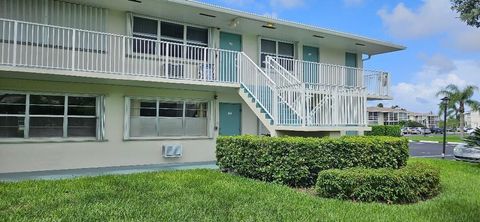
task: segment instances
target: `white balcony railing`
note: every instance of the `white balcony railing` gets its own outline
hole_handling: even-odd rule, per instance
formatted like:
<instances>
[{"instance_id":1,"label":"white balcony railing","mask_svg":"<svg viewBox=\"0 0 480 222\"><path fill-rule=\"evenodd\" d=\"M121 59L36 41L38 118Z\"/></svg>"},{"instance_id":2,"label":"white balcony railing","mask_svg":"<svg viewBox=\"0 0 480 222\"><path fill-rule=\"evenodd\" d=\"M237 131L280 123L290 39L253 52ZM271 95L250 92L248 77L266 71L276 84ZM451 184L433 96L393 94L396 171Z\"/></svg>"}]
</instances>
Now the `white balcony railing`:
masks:
<instances>
[{"instance_id":1,"label":"white balcony railing","mask_svg":"<svg viewBox=\"0 0 480 222\"><path fill-rule=\"evenodd\" d=\"M160 78L231 83L238 83L238 73L239 67L238 62L239 52L184 44L105 33L11 20L0 19L0 65L6 65L24 67L56 69L87 72L103 73Z\"/></svg>"},{"instance_id":2,"label":"white balcony railing","mask_svg":"<svg viewBox=\"0 0 480 222\"><path fill-rule=\"evenodd\" d=\"M329 86L334 86L352 88L366 88L368 96L377 97L389 97L389 80L388 73L384 72L344 66L331 64L320 63L284 58L275 58L276 61L300 81L305 83L318 84Z\"/></svg>"}]
</instances>

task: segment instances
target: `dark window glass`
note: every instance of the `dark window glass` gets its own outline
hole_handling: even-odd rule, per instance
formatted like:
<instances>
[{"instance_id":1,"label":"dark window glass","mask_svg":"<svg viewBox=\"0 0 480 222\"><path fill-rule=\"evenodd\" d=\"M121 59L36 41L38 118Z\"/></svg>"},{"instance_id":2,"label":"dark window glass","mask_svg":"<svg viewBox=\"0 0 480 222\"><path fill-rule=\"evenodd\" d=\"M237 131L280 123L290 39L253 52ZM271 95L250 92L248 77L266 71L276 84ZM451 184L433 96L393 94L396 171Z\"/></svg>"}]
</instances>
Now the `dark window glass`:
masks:
<instances>
[{"instance_id":1,"label":"dark window glass","mask_svg":"<svg viewBox=\"0 0 480 222\"><path fill-rule=\"evenodd\" d=\"M97 123L96 118L78 118L72 117L74 118L68 118L68 123L67 136L70 137L96 137L96 127Z\"/></svg>"},{"instance_id":2,"label":"dark window glass","mask_svg":"<svg viewBox=\"0 0 480 222\"><path fill-rule=\"evenodd\" d=\"M72 115L91 116L95 116L96 114L96 98L94 97L75 97L69 96L68 99L68 115Z\"/></svg>"},{"instance_id":3,"label":"dark window glass","mask_svg":"<svg viewBox=\"0 0 480 222\"><path fill-rule=\"evenodd\" d=\"M208 44L208 31L209 30L200 28L187 26L187 40L188 42L199 43L206 45Z\"/></svg>"},{"instance_id":4,"label":"dark window glass","mask_svg":"<svg viewBox=\"0 0 480 222\"><path fill-rule=\"evenodd\" d=\"M207 103L187 103L186 105L186 109L185 116L188 117L206 117L207 115Z\"/></svg>"},{"instance_id":5,"label":"dark window glass","mask_svg":"<svg viewBox=\"0 0 480 222\"><path fill-rule=\"evenodd\" d=\"M170 38L179 39L183 40L184 30L184 26L182 25L166 22L161 22L161 36L164 37Z\"/></svg>"},{"instance_id":6,"label":"dark window glass","mask_svg":"<svg viewBox=\"0 0 480 222\"><path fill-rule=\"evenodd\" d=\"M68 104L71 105L92 106L96 106L96 97L79 97L69 96L68 99Z\"/></svg>"},{"instance_id":7,"label":"dark window glass","mask_svg":"<svg viewBox=\"0 0 480 222\"><path fill-rule=\"evenodd\" d=\"M25 109L26 95L16 94L0 94L0 114L25 114Z\"/></svg>"},{"instance_id":8,"label":"dark window glass","mask_svg":"<svg viewBox=\"0 0 480 222\"><path fill-rule=\"evenodd\" d=\"M140 35L144 34L146 36L152 37L156 38L158 31L158 24L157 20L150 19L137 17L134 17L133 32L136 34Z\"/></svg>"},{"instance_id":9,"label":"dark window glass","mask_svg":"<svg viewBox=\"0 0 480 222\"><path fill-rule=\"evenodd\" d=\"M158 32L158 24L157 20L147 19L146 18L134 17L133 34L134 37L143 38L141 39L133 39L131 43L133 48L133 52L140 53L155 54L156 50L156 42L151 40L157 40Z\"/></svg>"},{"instance_id":10,"label":"dark window glass","mask_svg":"<svg viewBox=\"0 0 480 222\"><path fill-rule=\"evenodd\" d=\"M156 102L141 102L140 105L140 116L156 116Z\"/></svg>"},{"instance_id":11,"label":"dark window glass","mask_svg":"<svg viewBox=\"0 0 480 222\"><path fill-rule=\"evenodd\" d=\"M279 55L283 55L289 57L293 57L294 55L294 45L289 43L278 42L278 53Z\"/></svg>"},{"instance_id":12,"label":"dark window glass","mask_svg":"<svg viewBox=\"0 0 480 222\"><path fill-rule=\"evenodd\" d=\"M183 115L183 103L181 102L161 102L159 105L159 116L164 117L182 117Z\"/></svg>"},{"instance_id":13,"label":"dark window glass","mask_svg":"<svg viewBox=\"0 0 480 222\"><path fill-rule=\"evenodd\" d=\"M30 127L29 129L30 137L62 137L63 135L63 117L31 117L30 120Z\"/></svg>"},{"instance_id":14,"label":"dark window glass","mask_svg":"<svg viewBox=\"0 0 480 222\"><path fill-rule=\"evenodd\" d=\"M55 96L35 95L31 95L30 98L30 114L33 115L64 115L64 96Z\"/></svg>"},{"instance_id":15,"label":"dark window glass","mask_svg":"<svg viewBox=\"0 0 480 222\"><path fill-rule=\"evenodd\" d=\"M25 127L24 122L24 117L3 116L0 116L0 138L23 138L24 136L24 131Z\"/></svg>"},{"instance_id":16,"label":"dark window glass","mask_svg":"<svg viewBox=\"0 0 480 222\"><path fill-rule=\"evenodd\" d=\"M261 42L261 52L273 54L276 54L276 45L275 41L273 41L262 39Z\"/></svg>"}]
</instances>

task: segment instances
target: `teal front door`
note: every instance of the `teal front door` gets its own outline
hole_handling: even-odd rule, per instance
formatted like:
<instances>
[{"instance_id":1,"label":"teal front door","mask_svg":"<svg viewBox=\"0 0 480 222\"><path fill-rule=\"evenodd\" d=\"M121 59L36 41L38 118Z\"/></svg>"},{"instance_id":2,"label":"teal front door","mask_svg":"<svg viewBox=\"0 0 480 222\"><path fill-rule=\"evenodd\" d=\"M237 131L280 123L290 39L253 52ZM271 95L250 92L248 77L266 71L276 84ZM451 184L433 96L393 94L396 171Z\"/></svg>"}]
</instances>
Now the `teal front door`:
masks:
<instances>
[{"instance_id":1,"label":"teal front door","mask_svg":"<svg viewBox=\"0 0 480 222\"><path fill-rule=\"evenodd\" d=\"M233 103L220 103L219 106L219 114L220 112L219 119L220 124L219 129L219 134L223 136L229 136L240 135L241 133L241 104Z\"/></svg>"},{"instance_id":2,"label":"teal front door","mask_svg":"<svg viewBox=\"0 0 480 222\"><path fill-rule=\"evenodd\" d=\"M236 67L238 57L235 53L224 51L220 51L220 81L229 82L233 82L237 81L238 77L237 70L237 65ZM223 32L220 32L220 48L222 49L239 52L242 51L242 39L241 35Z\"/></svg>"},{"instance_id":3,"label":"teal front door","mask_svg":"<svg viewBox=\"0 0 480 222\"><path fill-rule=\"evenodd\" d=\"M357 75L356 77L357 70L355 69L348 69L346 73L346 85L349 86L355 86L355 84L357 80ZM348 51L345 55L345 66L350 67L354 67L354 68L358 67L357 62L357 54L355 53L348 53Z\"/></svg>"},{"instance_id":4,"label":"teal front door","mask_svg":"<svg viewBox=\"0 0 480 222\"><path fill-rule=\"evenodd\" d=\"M319 62L319 49L315 47L305 46L303 46L303 60L309 62L313 62L316 64L310 63L304 63L303 68L303 76L304 82L313 83L319 83L319 75L317 63Z\"/></svg>"}]
</instances>

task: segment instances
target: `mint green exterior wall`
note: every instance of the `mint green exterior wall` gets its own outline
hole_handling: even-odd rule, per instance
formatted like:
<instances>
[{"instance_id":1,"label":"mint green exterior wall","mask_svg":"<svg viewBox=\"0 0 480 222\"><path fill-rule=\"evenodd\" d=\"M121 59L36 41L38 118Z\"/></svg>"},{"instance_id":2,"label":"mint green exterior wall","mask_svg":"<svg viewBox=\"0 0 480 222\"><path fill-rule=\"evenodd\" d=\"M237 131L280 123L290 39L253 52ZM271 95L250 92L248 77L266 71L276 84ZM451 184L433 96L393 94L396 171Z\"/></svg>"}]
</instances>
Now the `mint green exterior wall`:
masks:
<instances>
[{"instance_id":1,"label":"mint green exterior wall","mask_svg":"<svg viewBox=\"0 0 480 222\"><path fill-rule=\"evenodd\" d=\"M238 103L242 105L241 124L243 134L257 134L258 125L256 116L242 100L235 89L220 89L216 92L214 91L190 90L186 87L176 87L181 89L124 86L118 85L96 84L13 79L0 77L0 90L4 91L66 93L84 93L105 95L106 137L105 141L83 142L60 141L52 142L48 140L41 142L29 142L21 139L17 142L0 142L0 173L13 172L79 168L152 164L215 161L215 140L218 134L214 127L219 125L218 110L218 103L222 102L231 103ZM211 100L213 104L213 114L210 129L213 135L208 138L141 140L124 140L124 124L125 96L173 98L194 98ZM183 157L169 159L163 158L161 152L163 144L183 144ZM218 99L214 101L214 95L218 95Z\"/></svg>"}]
</instances>

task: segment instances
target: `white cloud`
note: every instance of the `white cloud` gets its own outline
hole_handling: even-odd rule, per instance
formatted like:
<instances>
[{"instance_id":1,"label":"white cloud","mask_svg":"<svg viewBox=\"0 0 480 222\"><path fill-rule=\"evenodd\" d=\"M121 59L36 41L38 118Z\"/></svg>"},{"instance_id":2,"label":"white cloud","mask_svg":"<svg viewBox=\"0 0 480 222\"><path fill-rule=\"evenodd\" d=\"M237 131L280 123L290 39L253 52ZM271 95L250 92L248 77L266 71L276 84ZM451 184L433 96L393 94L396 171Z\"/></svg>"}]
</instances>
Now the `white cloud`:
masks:
<instances>
[{"instance_id":1,"label":"white cloud","mask_svg":"<svg viewBox=\"0 0 480 222\"><path fill-rule=\"evenodd\" d=\"M270 6L274 7L281 8L289 9L299 7L304 5L306 3L302 0L270 0Z\"/></svg>"},{"instance_id":2,"label":"white cloud","mask_svg":"<svg viewBox=\"0 0 480 222\"><path fill-rule=\"evenodd\" d=\"M420 53L419 58L424 61L424 62L427 67L431 67L435 69L440 73L447 73L455 69L456 67L452 60L441 54L435 54L431 56L425 55L426 54L421 54Z\"/></svg>"},{"instance_id":3,"label":"white cloud","mask_svg":"<svg viewBox=\"0 0 480 222\"><path fill-rule=\"evenodd\" d=\"M276 18L274 19L278 18L278 14L275 12L267 12L262 15L264 16L272 18Z\"/></svg>"},{"instance_id":4,"label":"white cloud","mask_svg":"<svg viewBox=\"0 0 480 222\"><path fill-rule=\"evenodd\" d=\"M423 0L423 4L415 9L407 7L404 3L400 3L394 8L391 11L385 8L378 11L378 13L389 33L398 38L409 39L415 39L439 35L446 35L449 46L454 47L461 50L472 51L480 50L480 29L473 28L460 21L457 14L451 10L451 4L449 0Z\"/></svg>"},{"instance_id":5,"label":"white cloud","mask_svg":"<svg viewBox=\"0 0 480 222\"><path fill-rule=\"evenodd\" d=\"M425 112L433 111L435 114L438 110L439 99L435 95L438 90L449 84L455 84L461 87L468 85L480 85L480 62L473 60L459 60L449 61L452 65L446 71L441 63L436 63L436 61L444 60L448 60L447 58L440 55L433 55L429 61L434 61L432 62L427 62L411 81L407 82L400 82L392 87L392 92L394 99L389 105L398 105L412 111ZM478 100L478 91L476 97Z\"/></svg>"}]
</instances>

